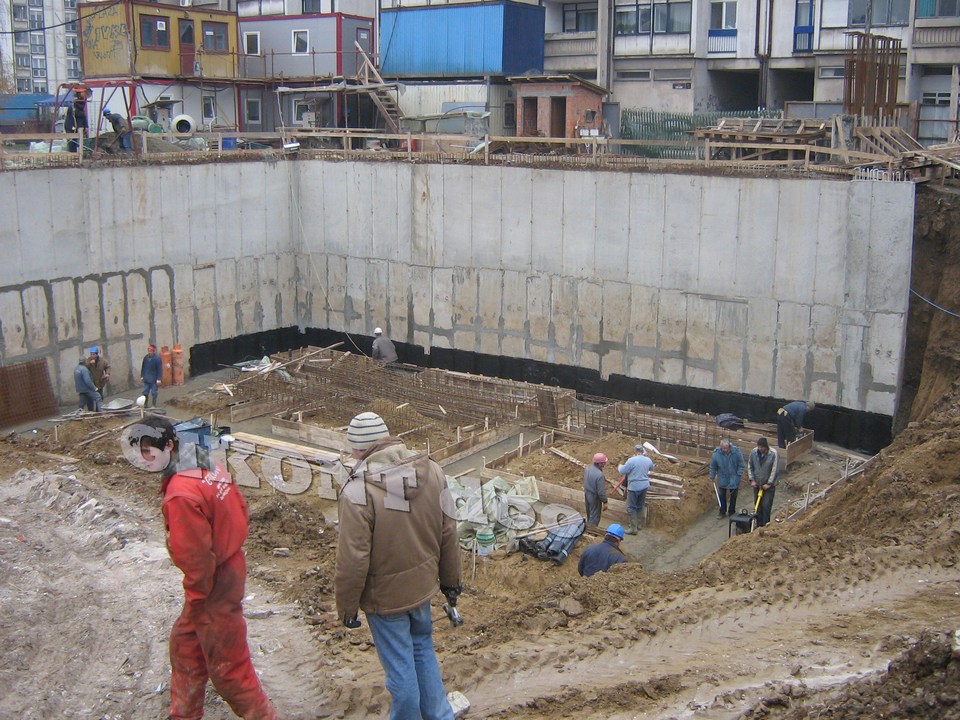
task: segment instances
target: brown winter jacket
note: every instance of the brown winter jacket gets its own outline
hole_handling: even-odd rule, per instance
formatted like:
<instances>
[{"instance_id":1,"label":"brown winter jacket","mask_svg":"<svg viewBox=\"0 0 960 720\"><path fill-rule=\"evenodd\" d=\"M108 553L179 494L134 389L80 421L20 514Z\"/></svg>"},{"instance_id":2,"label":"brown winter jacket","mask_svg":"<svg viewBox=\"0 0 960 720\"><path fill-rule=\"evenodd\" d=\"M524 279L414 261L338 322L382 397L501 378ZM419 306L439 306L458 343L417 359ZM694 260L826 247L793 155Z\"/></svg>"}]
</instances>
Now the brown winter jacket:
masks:
<instances>
[{"instance_id":1,"label":"brown winter jacket","mask_svg":"<svg viewBox=\"0 0 960 720\"><path fill-rule=\"evenodd\" d=\"M339 496L339 535L336 566L335 592L338 617L343 620L355 617L359 608L368 613L386 615L402 613L420 607L438 592L438 585L455 586L460 585L460 560L454 504L446 489L446 479L442 469L425 454L409 450L399 439L390 437L377 441L359 461Z\"/></svg>"}]
</instances>

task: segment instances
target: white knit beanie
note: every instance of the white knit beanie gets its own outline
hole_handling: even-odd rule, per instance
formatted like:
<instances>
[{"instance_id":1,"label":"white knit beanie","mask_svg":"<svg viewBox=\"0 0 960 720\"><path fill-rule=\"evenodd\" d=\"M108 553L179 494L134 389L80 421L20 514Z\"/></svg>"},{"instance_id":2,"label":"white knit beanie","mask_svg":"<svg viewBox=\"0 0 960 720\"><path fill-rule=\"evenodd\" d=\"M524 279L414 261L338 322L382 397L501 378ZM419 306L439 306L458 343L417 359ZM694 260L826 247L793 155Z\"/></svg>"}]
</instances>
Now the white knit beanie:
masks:
<instances>
[{"instance_id":1,"label":"white knit beanie","mask_svg":"<svg viewBox=\"0 0 960 720\"><path fill-rule=\"evenodd\" d=\"M349 424L347 432L347 442L353 450L364 451L373 445L376 441L389 436L389 430L381 417L374 412L364 412L353 418Z\"/></svg>"}]
</instances>

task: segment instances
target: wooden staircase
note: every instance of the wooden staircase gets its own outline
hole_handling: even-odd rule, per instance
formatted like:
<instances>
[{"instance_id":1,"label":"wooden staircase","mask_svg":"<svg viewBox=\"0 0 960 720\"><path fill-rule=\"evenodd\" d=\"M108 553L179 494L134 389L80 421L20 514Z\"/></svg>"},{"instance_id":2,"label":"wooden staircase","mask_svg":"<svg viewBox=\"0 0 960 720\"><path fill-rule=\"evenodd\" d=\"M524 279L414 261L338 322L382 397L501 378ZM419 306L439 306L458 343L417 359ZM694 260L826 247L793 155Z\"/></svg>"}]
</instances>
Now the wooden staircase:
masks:
<instances>
[{"instance_id":1,"label":"wooden staircase","mask_svg":"<svg viewBox=\"0 0 960 720\"><path fill-rule=\"evenodd\" d=\"M374 104L378 109L388 129L395 134L400 133L400 125L403 115L398 103L395 86L385 83L370 58L359 43L355 42L355 46L362 60L361 66L358 72L358 79L361 84L359 89L369 95Z\"/></svg>"}]
</instances>

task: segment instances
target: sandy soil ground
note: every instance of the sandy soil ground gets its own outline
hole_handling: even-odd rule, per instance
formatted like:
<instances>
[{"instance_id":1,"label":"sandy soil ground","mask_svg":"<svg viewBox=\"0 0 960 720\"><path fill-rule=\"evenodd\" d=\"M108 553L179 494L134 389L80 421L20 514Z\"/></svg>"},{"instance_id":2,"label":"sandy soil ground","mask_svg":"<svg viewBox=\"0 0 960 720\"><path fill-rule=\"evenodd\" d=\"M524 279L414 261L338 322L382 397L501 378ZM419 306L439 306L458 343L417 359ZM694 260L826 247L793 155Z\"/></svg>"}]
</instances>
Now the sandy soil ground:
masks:
<instances>
[{"instance_id":1,"label":"sandy soil ground","mask_svg":"<svg viewBox=\"0 0 960 720\"><path fill-rule=\"evenodd\" d=\"M814 454L791 470L778 500L780 523L728 540L726 524L715 520L709 485L698 467L677 468L689 485L683 510L660 510L659 520L626 547L637 561L585 580L575 574L575 556L559 568L521 554L480 560L464 555L463 627L451 628L437 605L435 639L448 689L460 689L471 699L473 718L700 718L722 720L762 718L960 718L960 661L952 658L951 634L960 626L960 382L957 319L916 306L910 334L913 408L894 442L860 472L796 514L798 501L828 486L839 475L832 456ZM116 441L123 418L101 418L62 423L55 437L46 423L12 433L0 441L0 717L36 720L58 717L144 720L164 717L168 695L167 633L181 603L180 574L166 559L156 477L136 471L123 460ZM262 488L245 492L251 505L248 596L245 605L254 662L284 719L384 717L389 699L368 631L343 629L331 612L335 529L330 506L313 496L288 497ZM923 279L925 294L944 306L960 310L953 229L960 226L956 198L921 196L918 212L937 214L918 223L919 251L913 274ZM197 392L169 411L181 418L211 410ZM205 717L221 720L233 715L211 690ZM576 483L580 470L551 465L550 475ZM216 380L206 376L192 381L193 392ZM570 446L566 451L578 457L594 449Z\"/></svg>"}]
</instances>

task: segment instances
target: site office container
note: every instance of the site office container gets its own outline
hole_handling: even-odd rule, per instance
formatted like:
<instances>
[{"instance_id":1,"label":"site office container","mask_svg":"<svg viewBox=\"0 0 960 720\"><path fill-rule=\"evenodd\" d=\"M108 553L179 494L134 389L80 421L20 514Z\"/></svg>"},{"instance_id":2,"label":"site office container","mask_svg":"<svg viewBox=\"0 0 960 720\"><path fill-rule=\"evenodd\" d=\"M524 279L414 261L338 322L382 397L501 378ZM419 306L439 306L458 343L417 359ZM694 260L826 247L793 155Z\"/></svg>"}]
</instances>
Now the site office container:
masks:
<instances>
[{"instance_id":1,"label":"site office container","mask_svg":"<svg viewBox=\"0 0 960 720\"><path fill-rule=\"evenodd\" d=\"M383 9L381 13L381 74L393 77L454 77L520 74L530 70L542 70L544 54L544 8L515 2L501 2L476 5L437 5L426 7Z\"/></svg>"}]
</instances>

